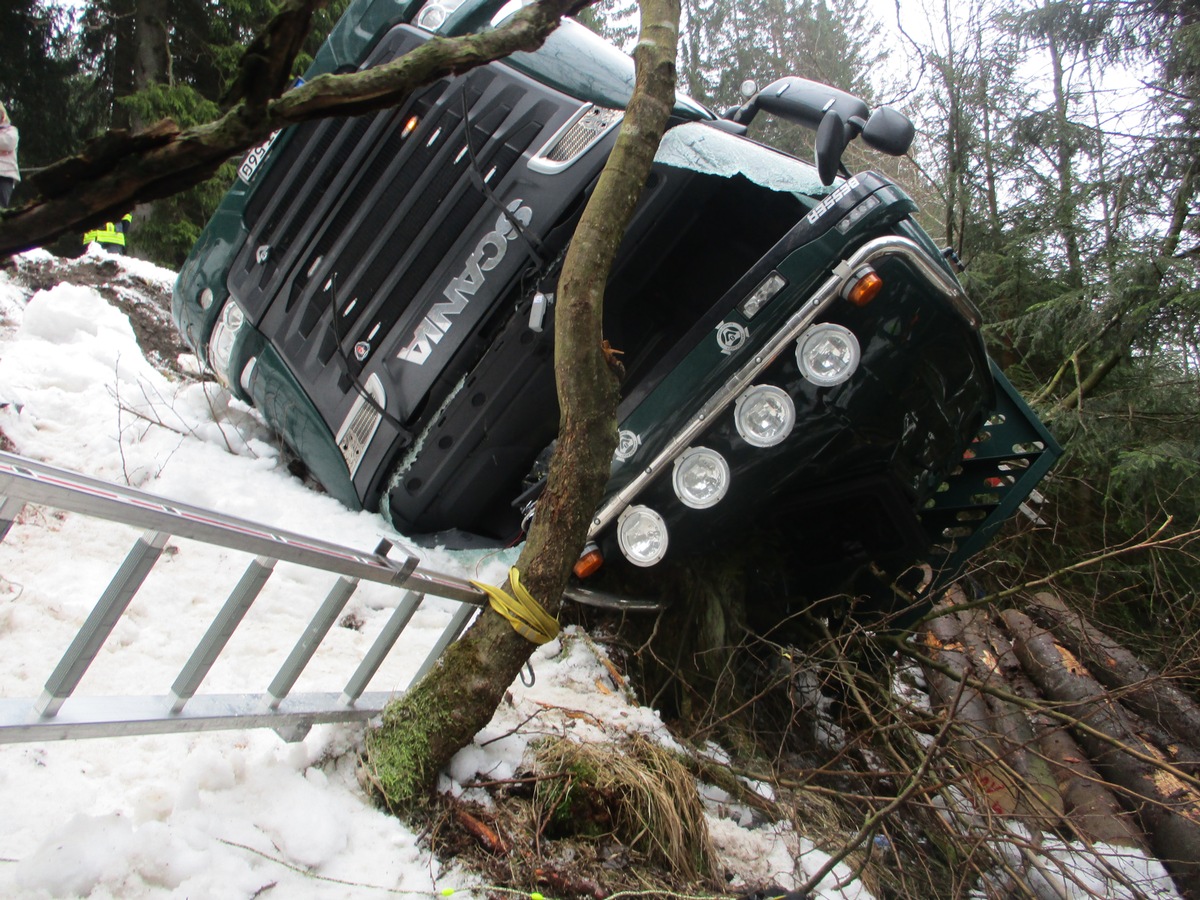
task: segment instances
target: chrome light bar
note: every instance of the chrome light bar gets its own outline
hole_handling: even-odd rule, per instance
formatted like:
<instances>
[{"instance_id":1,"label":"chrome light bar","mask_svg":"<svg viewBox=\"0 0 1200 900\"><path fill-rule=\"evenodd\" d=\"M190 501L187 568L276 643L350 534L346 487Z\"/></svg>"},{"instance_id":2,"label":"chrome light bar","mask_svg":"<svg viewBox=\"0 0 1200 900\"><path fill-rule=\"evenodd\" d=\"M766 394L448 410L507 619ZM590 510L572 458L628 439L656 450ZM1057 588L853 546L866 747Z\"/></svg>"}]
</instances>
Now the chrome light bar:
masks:
<instances>
[{"instance_id":1,"label":"chrome light bar","mask_svg":"<svg viewBox=\"0 0 1200 900\"><path fill-rule=\"evenodd\" d=\"M900 256L944 296L973 328L978 329L981 317L955 279L930 260L927 253L911 239L899 236L885 236L870 241L833 269L835 273L822 284L807 303L793 314L770 340L720 388L650 462L621 490L608 499L595 514L587 538L593 538L610 523L657 477L700 435L716 417L732 404L787 347L798 338L827 306L839 297L847 280L862 266L890 256Z\"/></svg>"}]
</instances>

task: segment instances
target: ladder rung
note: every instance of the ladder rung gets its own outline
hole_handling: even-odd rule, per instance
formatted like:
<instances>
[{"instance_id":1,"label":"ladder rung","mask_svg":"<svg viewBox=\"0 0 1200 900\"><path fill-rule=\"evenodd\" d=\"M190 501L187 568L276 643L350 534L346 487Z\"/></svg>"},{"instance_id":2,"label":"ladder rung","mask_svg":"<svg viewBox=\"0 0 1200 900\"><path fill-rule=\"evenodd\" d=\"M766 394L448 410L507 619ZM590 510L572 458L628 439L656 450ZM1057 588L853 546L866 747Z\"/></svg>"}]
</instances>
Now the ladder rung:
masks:
<instances>
[{"instance_id":1,"label":"ladder rung","mask_svg":"<svg viewBox=\"0 0 1200 900\"><path fill-rule=\"evenodd\" d=\"M342 577L334 585L268 688L268 708L277 708L282 700L286 697L359 584L359 580Z\"/></svg>"},{"instance_id":2,"label":"ladder rung","mask_svg":"<svg viewBox=\"0 0 1200 900\"><path fill-rule=\"evenodd\" d=\"M395 609L346 686L339 700L345 705L355 704L363 694L368 683L380 666L424 599L424 595L411 592L407 592Z\"/></svg>"},{"instance_id":3,"label":"ladder rung","mask_svg":"<svg viewBox=\"0 0 1200 900\"><path fill-rule=\"evenodd\" d=\"M195 693L253 602L259 594L276 565L276 560L264 557L258 557L252 561L231 593L183 668L172 687L172 712L178 713Z\"/></svg>"},{"instance_id":4,"label":"ladder rung","mask_svg":"<svg viewBox=\"0 0 1200 900\"><path fill-rule=\"evenodd\" d=\"M48 680L43 694L34 706L41 716L54 716L65 699L71 695L160 555L170 534L149 531L137 540Z\"/></svg>"}]
</instances>

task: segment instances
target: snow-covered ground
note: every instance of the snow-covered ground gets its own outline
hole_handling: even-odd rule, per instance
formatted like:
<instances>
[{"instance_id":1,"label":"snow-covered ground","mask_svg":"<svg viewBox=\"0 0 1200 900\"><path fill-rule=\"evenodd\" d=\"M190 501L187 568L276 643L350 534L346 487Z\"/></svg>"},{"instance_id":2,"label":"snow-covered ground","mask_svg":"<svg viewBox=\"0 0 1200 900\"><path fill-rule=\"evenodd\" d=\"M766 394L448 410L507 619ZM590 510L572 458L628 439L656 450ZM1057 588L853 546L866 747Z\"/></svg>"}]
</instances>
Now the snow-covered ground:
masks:
<instances>
[{"instance_id":1,"label":"snow-covered ground","mask_svg":"<svg viewBox=\"0 0 1200 900\"><path fill-rule=\"evenodd\" d=\"M272 731L259 730L0 745L0 897L280 897L487 896L477 875L437 860L410 827L373 807L356 780L362 725L316 726L302 742L286 743ZM36 250L16 260L23 272L50 264L91 267L90 287L40 278L45 288L34 292L8 270L0 270L0 427L19 454L56 466L368 551L386 535L431 568L499 584L516 551L459 553L413 549L373 514L353 513L293 477L255 413L212 384L163 374L176 361L159 346L153 366L138 344L126 310L169 288L175 273L135 260L98 253L75 264ZM0 698L36 698L63 651L138 536L136 530L42 508L26 508L0 547ZM609 676L586 640L569 633L535 652L533 686L517 681L490 725L453 762L441 780L443 789L458 793L479 774L496 781L517 773L529 741L550 731L594 742L637 732L670 741L655 712L596 686ZM86 675L78 695L163 695L250 559L245 555L174 538ZM332 577L281 563L202 687L203 692L262 692L333 582ZM763 825L707 787L708 825L737 893L769 884L794 889L828 858L786 825ZM1041 849L1058 857L1031 880L1039 897L1175 896L1160 864L1125 851L1108 857L1138 889L1116 888L1081 848L1048 842ZM295 689L339 692L399 599L396 589L363 584L349 603L343 625L333 628ZM455 604L428 598L369 687L373 691L402 691L451 616ZM870 893L840 864L823 882L815 897L870 900ZM1024 837L995 851L1018 867ZM1077 881L1054 876L1064 865Z\"/></svg>"},{"instance_id":2,"label":"snow-covered ground","mask_svg":"<svg viewBox=\"0 0 1200 900\"><path fill-rule=\"evenodd\" d=\"M473 874L440 863L405 824L373 807L354 774L363 726L316 726L301 743L286 743L272 731L257 730L0 745L0 896L183 897L335 897L483 895ZM0 426L19 454L62 468L368 551L384 536L401 541L378 516L350 511L290 475L269 435L252 411L209 383L169 378L147 360L119 303L146 303L143 283L168 287L175 274L141 261L98 254L82 262L116 266L103 290L63 282L32 293L9 271L0 271ZM26 508L0 547L0 698L37 697L56 662L139 534L136 530L42 508ZM177 672L251 558L174 538L81 683L77 695L166 694ZM536 651L533 687L517 682L490 726L456 758L442 784L454 792L479 772L498 780L516 772L529 739L517 729L538 708L537 733L552 729L591 741L637 731L667 737L655 712L595 687L608 674L585 641L567 636ZM332 577L281 563L202 687L203 692L262 692L332 583ZM738 809L724 814L715 803L708 823L738 886L797 885L826 858L784 827L742 828ZM395 589L363 584L349 603L345 626L332 629L296 689L338 692L400 597ZM455 608L451 602L428 599L370 686L370 691L402 691ZM499 583L516 551L471 554L412 550L424 566ZM16 259L22 269L55 260L37 250ZM869 897L853 883L827 896Z\"/></svg>"}]
</instances>

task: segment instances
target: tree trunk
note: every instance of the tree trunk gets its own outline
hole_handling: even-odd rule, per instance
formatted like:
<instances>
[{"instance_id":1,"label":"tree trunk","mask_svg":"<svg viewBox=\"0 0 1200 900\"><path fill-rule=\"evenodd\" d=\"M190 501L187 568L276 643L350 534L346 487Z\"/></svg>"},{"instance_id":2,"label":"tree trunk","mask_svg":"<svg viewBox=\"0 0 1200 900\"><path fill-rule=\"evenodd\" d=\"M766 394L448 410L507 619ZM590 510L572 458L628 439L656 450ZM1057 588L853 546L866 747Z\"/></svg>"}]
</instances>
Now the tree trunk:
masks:
<instances>
[{"instance_id":1,"label":"tree trunk","mask_svg":"<svg viewBox=\"0 0 1200 900\"><path fill-rule=\"evenodd\" d=\"M995 631L980 614L947 614L929 622L925 643L935 651L936 658L954 672L954 676L927 669L926 675L935 705L947 710L960 728L954 746L969 761L968 776L987 809L998 815L1013 815L1035 823L1035 829L1050 830L1056 827L1063 812L1063 801L1047 765L1033 750L1037 739L1023 709L963 683L963 678L973 679L989 687L1006 687L988 631ZM950 603L959 602L951 592Z\"/></svg>"},{"instance_id":2,"label":"tree trunk","mask_svg":"<svg viewBox=\"0 0 1200 900\"><path fill-rule=\"evenodd\" d=\"M114 100L129 96L136 91L135 74L137 52L136 45L135 10L134 0L113 0L110 8L114 37L112 68L112 91ZM132 114L124 104L113 103L111 127L115 129L127 129L132 127Z\"/></svg>"},{"instance_id":3,"label":"tree trunk","mask_svg":"<svg viewBox=\"0 0 1200 900\"><path fill-rule=\"evenodd\" d=\"M134 82L136 90L142 90L157 84L173 84L168 29L169 12L167 0L136 0L134 30L136 42L135 52ZM135 122L134 126L140 128L148 123Z\"/></svg>"},{"instance_id":4,"label":"tree trunk","mask_svg":"<svg viewBox=\"0 0 1200 900\"><path fill-rule=\"evenodd\" d=\"M1077 290L1083 287L1083 271L1076 213L1078 200L1073 169L1073 142L1069 135L1073 124L1069 121L1062 50L1057 37L1052 32L1047 35L1053 75L1052 82L1056 131L1057 170L1059 193L1056 202L1055 220L1064 244L1068 263L1067 280L1070 287Z\"/></svg>"},{"instance_id":5,"label":"tree trunk","mask_svg":"<svg viewBox=\"0 0 1200 900\"><path fill-rule=\"evenodd\" d=\"M617 142L574 236L560 277L555 317L555 371L561 413L558 443L528 538L516 564L522 584L554 615L607 480L616 440L617 379L602 342L602 301L609 270L648 175L674 100L675 60L679 14L678 0L643 0L641 38L634 52L637 73L634 91ZM367 762L369 777L392 809L405 809L427 796L441 768L490 720L504 693L531 654L533 645L487 608L463 638L451 647L425 679L385 710L383 726L369 736Z\"/></svg>"},{"instance_id":6,"label":"tree trunk","mask_svg":"<svg viewBox=\"0 0 1200 900\"><path fill-rule=\"evenodd\" d=\"M1021 780L1017 811L1022 817L1034 819L1045 831L1054 828L1064 815L1064 802L1056 779L1044 757L1039 753L1036 731L1025 710L992 694L986 694L985 699L995 736L1004 760L1020 775ZM1009 687L1002 665L1002 656L1010 645L988 615L982 609L958 613L963 623L963 638L974 666L984 684Z\"/></svg>"},{"instance_id":7,"label":"tree trunk","mask_svg":"<svg viewBox=\"0 0 1200 900\"><path fill-rule=\"evenodd\" d=\"M1200 794L1186 782L1151 761L1165 758L1161 752L1141 739L1123 711L1065 650L1055 644L1052 634L1037 628L1026 615L1009 609L1002 616L1014 639L1014 650L1026 670L1049 699L1062 705L1058 709L1088 726L1088 730L1077 728L1076 737L1106 779L1124 789L1126 801L1133 805L1158 856L1184 891L1200 895Z\"/></svg>"},{"instance_id":8,"label":"tree trunk","mask_svg":"<svg viewBox=\"0 0 1200 900\"><path fill-rule=\"evenodd\" d=\"M952 675L928 669L926 675L934 708L943 709L955 722L958 730L953 744L966 761L964 767L972 788L976 791L979 805L998 815L1010 815L1017 806L1017 785L1012 773L1001 762L1001 750L994 738L987 706L982 692L965 684L967 679L979 679L962 642L962 623L955 615L943 615L929 622L923 639L938 660L952 671Z\"/></svg>"}]
</instances>

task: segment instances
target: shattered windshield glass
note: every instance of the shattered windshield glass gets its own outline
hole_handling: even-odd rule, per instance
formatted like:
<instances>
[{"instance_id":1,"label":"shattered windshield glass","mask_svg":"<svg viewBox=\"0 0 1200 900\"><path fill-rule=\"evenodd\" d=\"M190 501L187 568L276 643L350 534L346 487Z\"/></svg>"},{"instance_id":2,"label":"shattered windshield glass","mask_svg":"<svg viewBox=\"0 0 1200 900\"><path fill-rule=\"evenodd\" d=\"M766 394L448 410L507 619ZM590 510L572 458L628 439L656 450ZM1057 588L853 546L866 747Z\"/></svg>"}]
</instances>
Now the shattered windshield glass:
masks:
<instances>
[{"instance_id":1,"label":"shattered windshield glass","mask_svg":"<svg viewBox=\"0 0 1200 900\"><path fill-rule=\"evenodd\" d=\"M829 194L835 187L822 185L814 168L792 157L704 124L696 122L683 124L666 131L656 155L656 162L664 165L727 178L739 174L758 185L777 191L798 193L812 197Z\"/></svg>"}]
</instances>

